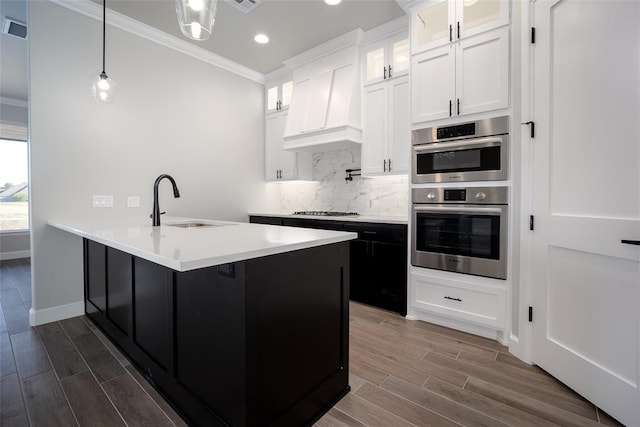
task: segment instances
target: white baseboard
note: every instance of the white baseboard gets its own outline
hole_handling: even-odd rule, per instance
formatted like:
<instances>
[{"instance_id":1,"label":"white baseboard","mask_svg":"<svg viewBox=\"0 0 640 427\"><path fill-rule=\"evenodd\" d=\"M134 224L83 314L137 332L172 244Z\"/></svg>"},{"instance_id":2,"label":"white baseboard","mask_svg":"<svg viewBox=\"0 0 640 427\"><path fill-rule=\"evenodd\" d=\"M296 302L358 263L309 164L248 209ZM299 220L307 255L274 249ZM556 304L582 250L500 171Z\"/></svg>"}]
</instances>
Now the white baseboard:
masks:
<instances>
[{"instance_id":1,"label":"white baseboard","mask_svg":"<svg viewBox=\"0 0 640 427\"><path fill-rule=\"evenodd\" d=\"M508 341L503 338L504 335L502 331L483 326L477 325L462 321L428 313L414 310L413 315L407 315L406 318L410 320L419 320L454 329L494 340L504 345L508 345Z\"/></svg>"},{"instance_id":2,"label":"white baseboard","mask_svg":"<svg viewBox=\"0 0 640 427\"><path fill-rule=\"evenodd\" d=\"M84 301L80 301L64 305L38 310L30 309L29 314L29 321L31 326L36 326L70 318L83 315L85 310Z\"/></svg>"},{"instance_id":3,"label":"white baseboard","mask_svg":"<svg viewBox=\"0 0 640 427\"><path fill-rule=\"evenodd\" d=\"M30 250L24 250L26 251L5 252L0 252L0 260L7 260L25 258L30 258L31 254Z\"/></svg>"}]
</instances>

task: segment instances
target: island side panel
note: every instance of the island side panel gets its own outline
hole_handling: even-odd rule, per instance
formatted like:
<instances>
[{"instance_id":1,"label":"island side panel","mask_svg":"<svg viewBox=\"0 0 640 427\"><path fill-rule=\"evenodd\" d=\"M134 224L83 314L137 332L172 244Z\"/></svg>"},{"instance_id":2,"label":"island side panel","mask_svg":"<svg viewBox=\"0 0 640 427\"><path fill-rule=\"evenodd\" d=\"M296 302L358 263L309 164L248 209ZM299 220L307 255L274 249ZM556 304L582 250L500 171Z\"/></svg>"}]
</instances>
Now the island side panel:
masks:
<instances>
[{"instance_id":1,"label":"island side panel","mask_svg":"<svg viewBox=\"0 0 640 427\"><path fill-rule=\"evenodd\" d=\"M256 310L255 338L257 342L257 372L251 385L255 390L258 407L258 425L306 425L323 414L348 391L348 340L349 242L344 242L250 260L247 261L247 275L248 311ZM251 301L256 301L257 306L251 307Z\"/></svg>"},{"instance_id":2,"label":"island side panel","mask_svg":"<svg viewBox=\"0 0 640 427\"><path fill-rule=\"evenodd\" d=\"M106 299L106 247L90 240L84 239L85 275L85 312L99 311L101 313L106 313L107 304Z\"/></svg>"},{"instance_id":3,"label":"island side panel","mask_svg":"<svg viewBox=\"0 0 640 427\"><path fill-rule=\"evenodd\" d=\"M130 337L132 330L132 293L133 271L132 267L133 257L129 254L107 246L107 316L126 336Z\"/></svg>"},{"instance_id":4,"label":"island side panel","mask_svg":"<svg viewBox=\"0 0 640 427\"><path fill-rule=\"evenodd\" d=\"M248 411L246 399L247 383L246 369L245 280L245 262L238 262L180 273L176 274L175 302L176 360L176 380L211 411L229 425L238 426L248 425L246 419ZM202 425L210 425L210 421L195 415L192 420Z\"/></svg>"},{"instance_id":5,"label":"island side panel","mask_svg":"<svg viewBox=\"0 0 640 427\"><path fill-rule=\"evenodd\" d=\"M134 328L133 341L165 371L172 371L173 361L173 289L174 271L143 259L134 257L134 290L133 294L134 306Z\"/></svg>"}]
</instances>

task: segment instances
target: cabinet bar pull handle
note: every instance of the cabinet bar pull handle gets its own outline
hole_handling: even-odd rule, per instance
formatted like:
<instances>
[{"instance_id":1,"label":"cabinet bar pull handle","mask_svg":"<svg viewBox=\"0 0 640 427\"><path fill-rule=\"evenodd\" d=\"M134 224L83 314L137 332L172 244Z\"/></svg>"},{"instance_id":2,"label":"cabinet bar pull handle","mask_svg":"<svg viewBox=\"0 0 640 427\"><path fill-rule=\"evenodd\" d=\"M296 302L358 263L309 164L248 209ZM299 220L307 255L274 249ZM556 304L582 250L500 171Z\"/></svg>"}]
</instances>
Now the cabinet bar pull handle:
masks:
<instances>
[{"instance_id":1,"label":"cabinet bar pull handle","mask_svg":"<svg viewBox=\"0 0 640 427\"><path fill-rule=\"evenodd\" d=\"M461 302L463 301L461 299L447 296L444 296L444 300L445 299L456 301Z\"/></svg>"},{"instance_id":2,"label":"cabinet bar pull handle","mask_svg":"<svg viewBox=\"0 0 640 427\"><path fill-rule=\"evenodd\" d=\"M457 38L460 39L460 23L461 22L457 21Z\"/></svg>"},{"instance_id":3,"label":"cabinet bar pull handle","mask_svg":"<svg viewBox=\"0 0 640 427\"><path fill-rule=\"evenodd\" d=\"M391 78L392 76L392 67L390 64L388 67L388 77Z\"/></svg>"},{"instance_id":4,"label":"cabinet bar pull handle","mask_svg":"<svg viewBox=\"0 0 640 427\"><path fill-rule=\"evenodd\" d=\"M626 240L621 240L621 243L625 244L634 245L640 246L640 240L628 240L624 239Z\"/></svg>"},{"instance_id":5,"label":"cabinet bar pull handle","mask_svg":"<svg viewBox=\"0 0 640 427\"><path fill-rule=\"evenodd\" d=\"M452 100L450 100L449 103L449 115L451 118L452 114Z\"/></svg>"},{"instance_id":6,"label":"cabinet bar pull handle","mask_svg":"<svg viewBox=\"0 0 640 427\"><path fill-rule=\"evenodd\" d=\"M452 40L452 26L450 23L449 27L450 43Z\"/></svg>"},{"instance_id":7,"label":"cabinet bar pull handle","mask_svg":"<svg viewBox=\"0 0 640 427\"><path fill-rule=\"evenodd\" d=\"M384 68L383 79L387 79L387 67L385 66Z\"/></svg>"},{"instance_id":8,"label":"cabinet bar pull handle","mask_svg":"<svg viewBox=\"0 0 640 427\"><path fill-rule=\"evenodd\" d=\"M461 99L457 98L457 115L460 115L460 100Z\"/></svg>"},{"instance_id":9,"label":"cabinet bar pull handle","mask_svg":"<svg viewBox=\"0 0 640 427\"><path fill-rule=\"evenodd\" d=\"M391 159L388 159L388 169L390 173L391 171Z\"/></svg>"},{"instance_id":10,"label":"cabinet bar pull handle","mask_svg":"<svg viewBox=\"0 0 640 427\"><path fill-rule=\"evenodd\" d=\"M383 162L383 171L385 172L387 171L387 167L386 166L387 163L386 158Z\"/></svg>"}]
</instances>

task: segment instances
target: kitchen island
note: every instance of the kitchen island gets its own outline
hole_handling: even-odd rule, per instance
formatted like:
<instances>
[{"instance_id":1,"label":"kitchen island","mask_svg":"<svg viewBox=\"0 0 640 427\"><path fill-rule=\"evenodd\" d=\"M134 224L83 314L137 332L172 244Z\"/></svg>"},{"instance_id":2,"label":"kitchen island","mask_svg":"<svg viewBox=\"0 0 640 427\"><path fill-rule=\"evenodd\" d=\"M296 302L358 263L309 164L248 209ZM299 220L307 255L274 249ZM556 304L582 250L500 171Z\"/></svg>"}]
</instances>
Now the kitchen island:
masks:
<instances>
[{"instance_id":1,"label":"kitchen island","mask_svg":"<svg viewBox=\"0 0 640 427\"><path fill-rule=\"evenodd\" d=\"M310 425L348 392L348 350L349 240L358 236L353 233L253 224L187 219L163 218L163 226L153 227L147 218L48 221L50 225L83 237L85 276L85 309L88 316L113 340L144 375L191 424L247 426L278 425L287 426Z\"/></svg>"}]
</instances>

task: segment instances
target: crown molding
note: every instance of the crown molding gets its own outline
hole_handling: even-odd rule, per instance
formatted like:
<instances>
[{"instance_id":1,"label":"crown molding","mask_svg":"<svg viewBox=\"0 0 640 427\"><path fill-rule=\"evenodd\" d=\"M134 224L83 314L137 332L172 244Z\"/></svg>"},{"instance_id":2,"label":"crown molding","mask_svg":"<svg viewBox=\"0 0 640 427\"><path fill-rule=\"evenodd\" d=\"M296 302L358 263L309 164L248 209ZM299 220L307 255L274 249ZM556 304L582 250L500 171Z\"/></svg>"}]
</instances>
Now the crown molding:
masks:
<instances>
[{"instance_id":1,"label":"crown molding","mask_svg":"<svg viewBox=\"0 0 640 427\"><path fill-rule=\"evenodd\" d=\"M328 41L293 57L287 60L283 61L286 66L294 69L338 51L354 45L360 45L364 37L364 31L358 28Z\"/></svg>"},{"instance_id":2,"label":"crown molding","mask_svg":"<svg viewBox=\"0 0 640 427\"><path fill-rule=\"evenodd\" d=\"M0 97L0 104L2 104L17 107L28 108L28 103L27 101L13 98L5 97Z\"/></svg>"},{"instance_id":3,"label":"crown molding","mask_svg":"<svg viewBox=\"0 0 640 427\"><path fill-rule=\"evenodd\" d=\"M405 13L409 14L411 10L415 5L419 4L422 0L396 0L396 1L401 8L405 11Z\"/></svg>"},{"instance_id":4,"label":"crown molding","mask_svg":"<svg viewBox=\"0 0 640 427\"><path fill-rule=\"evenodd\" d=\"M406 33L408 38L409 26L409 16L404 15L370 30L364 33L364 38L363 43L366 44L374 43L391 36L402 33Z\"/></svg>"},{"instance_id":5,"label":"crown molding","mask_svg":"<svg viewBox=\"0 0 640 427\"><path fill-rule=\"evenodd\" d=\"M107 21L108 25L138 36L163 46L177 51L222 69L259 83L264 84L266 78L263 74L181 39L107 8L108 17ZM52 3L102 22L102 6L89 0L47 0Z\"/></svg>"},{"instance_id":6,"label":"crown molding","mask_svg":"<svg viewBox=\"0 0 640 427\"><path fill-rule=\"evenodd\" d=\"M265 82L273 82L277 80L291 78L293 73L292 69L286 66L282 67L265 74Z\"/></svg>"}]
</instances>

